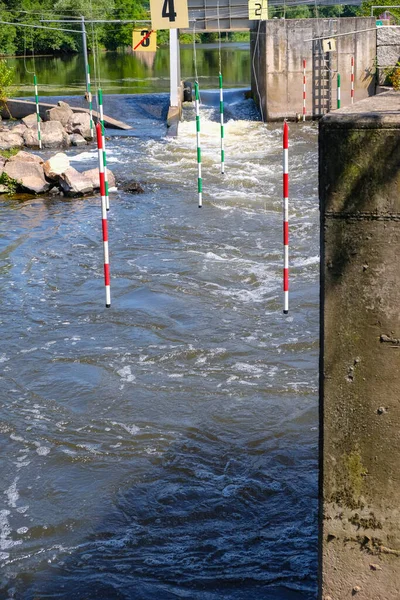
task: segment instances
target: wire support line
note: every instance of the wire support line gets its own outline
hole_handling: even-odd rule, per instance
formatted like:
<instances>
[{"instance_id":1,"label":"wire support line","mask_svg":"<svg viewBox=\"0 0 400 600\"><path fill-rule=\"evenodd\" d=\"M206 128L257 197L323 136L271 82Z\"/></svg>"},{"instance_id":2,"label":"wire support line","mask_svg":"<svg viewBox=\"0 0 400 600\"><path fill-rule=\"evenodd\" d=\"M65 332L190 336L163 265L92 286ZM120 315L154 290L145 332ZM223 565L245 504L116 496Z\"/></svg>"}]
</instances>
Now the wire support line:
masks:
<instances>
[{"instance_id":1,"label":"wire support line","mask_svg":"<svg viewBox=\"0 0 400 600\"><path fill-rule=\"evenodd\" d=\"M50 27L48 27L37 25L23 23L19 23L4 21L0 20L0 24L13 25L11 26L20 27L25 27L37 29L43 29L51 31L57 31L55 32L61 31L78 34L81 34L81 31L80 31L69 29Z\"/></svg>"},{"instance_id":2,"label":"wire support line","mask_svg":"<svg viewBox=\"0 0 400 600\"><path fill-rule=\"evenodd\" d=\"M148 23L152 20L145 20L129 19L125 20L119 19L85 19L85 22L90 24L95 23L117 23L121 24L138 23ZM52 23L75 23L75 22L79 23L79 21L74 20L54 19L56 20L46 19L40 19L40 22Z\"/></svg>"},{"instance_id":3,"label":"wire support line","mask_svg":"<svg viewBox=\"0 0 400 600\"><path fill-rule=\"evenodd\" d=\"M372 31L381 28L379 27L372 27L374 28L370 28L359 30L355 30L348 32L336 34L329 34L329 33L324 36L317 37L309 39L304 40L304 42L317 41L329 38L333 38L340 37L348 35L352 35L368 31ZM392 26L395 27L397 26Z\"/></svg>"}]
</instances>

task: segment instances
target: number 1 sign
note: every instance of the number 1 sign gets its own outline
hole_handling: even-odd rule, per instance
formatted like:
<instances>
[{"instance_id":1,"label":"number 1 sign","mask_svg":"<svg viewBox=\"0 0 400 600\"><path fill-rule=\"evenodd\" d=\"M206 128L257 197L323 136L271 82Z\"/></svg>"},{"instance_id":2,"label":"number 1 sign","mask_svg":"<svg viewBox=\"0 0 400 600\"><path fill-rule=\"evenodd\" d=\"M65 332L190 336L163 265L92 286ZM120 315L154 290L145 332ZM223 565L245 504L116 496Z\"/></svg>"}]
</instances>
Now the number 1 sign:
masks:
<instances>
[{"instance_id":1,"label":"number 1 sign","mask_svg":"<svg viewBox=\"0 0 400 600\"><path fill-rule=\"evenodd\" d=\"M150 0L150 6L152 26L154 30L166 29L189 28L188 9L188 5L187 0Z\"/></svg>"},{"instance_id":2,"label":"number 1 sign","mask_svg":"<svg viewBox=\"0 0 400 600\"><path fill-rule=\"evenodd\" d=\"M249 16L249 20L268 20L268 4L267 0L249 0L248 6Z\"/></svg>"}]
</instances>

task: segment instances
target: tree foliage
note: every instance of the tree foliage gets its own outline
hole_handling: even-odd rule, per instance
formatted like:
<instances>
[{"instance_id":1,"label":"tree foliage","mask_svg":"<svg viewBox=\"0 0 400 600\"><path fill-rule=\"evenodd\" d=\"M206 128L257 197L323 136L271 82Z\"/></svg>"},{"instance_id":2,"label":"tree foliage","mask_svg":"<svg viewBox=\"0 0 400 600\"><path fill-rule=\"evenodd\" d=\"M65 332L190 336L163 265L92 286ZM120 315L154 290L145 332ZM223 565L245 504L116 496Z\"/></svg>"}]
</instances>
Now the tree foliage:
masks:
<instances>
[{"instance_id":1,"label":"tree foliage","mask_svg":"<svg viewBox=\"0 0 400 600\"><path fill-rule=\"evenodd\" d=\"M0 30L0 55L59 53L75 53L81 51L82 43L80 17L106 20L106 23L87 24L87 39L89 51L97 43L106 50L114 50L131 46L133 23L125 24L113 23L112 20L135 20L142 21L150 17L149 0L0 0L0 20L15 23L17 25L3 25ZM270 7L268 17L292 19L316 17L324 18L363 15L369 15L374 0L363 1L361 7L341 5L330 6L298 5ZM230 32L223 35L223 41L240 41L249 39L248 33ZM196 33L196 41L205 43L218 40L218 34L211 32ZM169 31L159 31L157 37L159 46L169 42ZM18 23L41 25L52 29L34 29L18 27ZM192 34L182 34L181 39L183 43L193 43ZM400 9L391 9L391 13L400 19ZM59 18L63 23L45 22ZM394 0L382 0L382 4L389 4ZM76 34L61 29L76 29ZM376 9L377 17L385 9ZM72 19L76 19L77 23L66 23Z\"/></svg>"}]
</instances>

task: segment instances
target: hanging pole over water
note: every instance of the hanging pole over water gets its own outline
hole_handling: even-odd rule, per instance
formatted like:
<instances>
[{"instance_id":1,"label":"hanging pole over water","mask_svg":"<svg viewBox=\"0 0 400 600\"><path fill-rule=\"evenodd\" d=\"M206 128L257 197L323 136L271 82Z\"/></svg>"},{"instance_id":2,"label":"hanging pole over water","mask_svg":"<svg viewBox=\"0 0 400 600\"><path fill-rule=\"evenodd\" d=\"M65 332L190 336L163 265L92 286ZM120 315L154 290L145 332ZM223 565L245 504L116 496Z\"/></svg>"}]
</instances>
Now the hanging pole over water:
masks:
<instances>
[{"instance_id":1,"label":"hanging pole over water","mask_svg":"<svg viewBox=\"0 0 400 600\"><path fill-rule=\"evenodd\" d=\"M105 176L104 169L104 155L102 142L103 140L103 135L101 123L96 123L96 131L98 151L99 176L101 200L102 222L103 249L104 255L104 273L106 297L106 306L108 309L111 305L110 288L109 252L108 245L108 223L107 219L106 196Z\"/></svg>"},{"instance_id":2,"label":"hanging pole over water","mask_svg":"<svg viewBox=\"0 0 400 600\"><path fill-rule=\"evenodd\" d=\"M37 80L36 75L35 73L33 77L34 81L35 100L36 106L37 125L37 129L38 141L39 149L42 149L41 133L40 118L39 104L38 93Z\"/></svg>"},{"instance_id":3,"label":"hanging pole over water","mask_svg":"<svg viewBox=\"0 0 400 600\"><path fill-rule=\"evenodd\" d=\"M202 206L202 172L201 157L200 134L200 121L199 104L200 100L199 93L199 86L198 81L195 81L195 99L196 121L196 131L197 153L198 175L198 205L200 209Z\"/></svg>"},{"instance_id":4,"label":"hanging pole over water","mask_svg":"<svg viewBox=\"0 0 400 600\"><path fill-rule=\"evenodd\" d=\"M355 103L354 102L354 58L352 55L351 60L351 104Z\"/></svg>"},{"instance_id":5,"label":"hanging pole over water","mask_svg":"<svg viewBox=\"0 0 400 600\"><path fill-rule=\"evenodd\" d=\"M89 108L90 124L91 136L93 139L94 135L93 116L93 107L91 89L90 71L90 67L88 63L87 68L87 85L88 93L87 91L88 97Z\"/></svg>"},{"instance_id":6,"label":"hanging pole over water","mask_svg":"<svg viewBox=\"0 0 400 600\"><path fill-rule=\"evenodd\" d=\"M81 16L82 42L85 67L86 95L86 98L89 105L90 123L91 137L94 137L93 123L92 102L91 88L90 75L90 69L88 61L87 40L85 24L85 20L84 16Z\"/></svg>"},{"instance_id":7,"label":"hanging pole over water","mask_svg":"<svg viewBox=\"0 0 400 600\"><path fill-rule=\"evenodd\" d=\"M283 310L284 314L288 314L289 310L289 212L288 208L289 196L289 182L288 159L289 137L289 130L287 122L285 120L283 127L283 234L284 256L283 281L284 301L284 308Z\"/></svg>"},{"instance_id":8,"label":"hanging pole over water","mask_svg":"<svg viewBox=\"0 0 400 600\"><path fill-rule=\"evenodd\" d=\"M109 194L108 185L107 162L106 156L105 137L104 117L103 108L103 95L100 87L98 90L98 102L99 106L100 120L102 136L102 143L103 161L104 171L105 189L106 205L106 209L109 210ZM96 128L97 131L97 125Z\"/></svg>"},{"instance_id":9,"label":"hanging pole over water","mask_svg":"<svg viewBox=\"0 0 400 600\"><path fill-rule=\"evenodd\" d=\"M225 152L224 147L224 111L223 88L223 80L221 72L219 74L219 81L220 103L220 122L221 144L221 174L224 174Z\"/></svg>"},{"instance_id":10,"label":"hanging pole over water","mask_svg":"<svg viewBox=\"0 0 400 600\"><path fill-rule=\"evenodd\" d=\"M340 109L341 105L341 78L339 72L337 75L337 108Z\"/></svg>"},{"instance_id":11,"label":"hanging pole over water","mask_svg":"<svg viewBox=\"0 0 400 600\"><path fill-rule=\"evenodd\" d=\"M303 59L303 123L306 119L306 59Z\"/></svg>"}]
</instances>

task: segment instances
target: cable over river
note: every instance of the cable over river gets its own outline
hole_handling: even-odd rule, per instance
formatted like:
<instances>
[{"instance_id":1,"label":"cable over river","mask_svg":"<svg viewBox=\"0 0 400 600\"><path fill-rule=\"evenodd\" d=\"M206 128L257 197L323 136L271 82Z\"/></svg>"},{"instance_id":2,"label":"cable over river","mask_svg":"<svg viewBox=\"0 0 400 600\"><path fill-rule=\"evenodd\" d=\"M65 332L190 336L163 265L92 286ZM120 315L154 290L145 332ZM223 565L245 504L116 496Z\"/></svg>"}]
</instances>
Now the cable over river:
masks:
<instances>
[{"instance_id":1,"label":"cable over river","mask_svg":"<svg viewBox=\"0 0 400 600\"><path fill-rule=\"evenodd\" d=\"M133 178L141 182L146 193L134 196L120 191L110 195L109 234L112 306L106 310L104 297L100 197L69 199L40 197L24 200L0 198L0 272L1 276L0 421L1 468L0 543L0 599L148 600L186 598L192 600L310 600L316 598L317 556L317 461L318 265L317 130L314 124L290 124L290 314L282 315L282 125L262 125L253 104L239 89L225 92L225 175L220 175L219 98L217 89L201 93L203 209L197 207L196 129L193 109L186 109L177 139L166 138L162 110L144 115L131 136L112 135L107 142L107 163L119 180ZM66 151L79 171L98 165L95 143L84 152ZM127 120L127 99L113 97L112 117ZM154 105L162 106L166 96L152 96Z\"/></svg>"}]
</instances>

